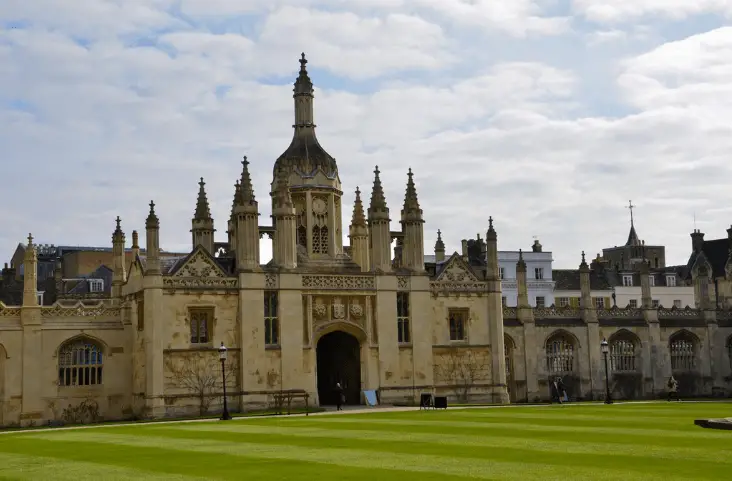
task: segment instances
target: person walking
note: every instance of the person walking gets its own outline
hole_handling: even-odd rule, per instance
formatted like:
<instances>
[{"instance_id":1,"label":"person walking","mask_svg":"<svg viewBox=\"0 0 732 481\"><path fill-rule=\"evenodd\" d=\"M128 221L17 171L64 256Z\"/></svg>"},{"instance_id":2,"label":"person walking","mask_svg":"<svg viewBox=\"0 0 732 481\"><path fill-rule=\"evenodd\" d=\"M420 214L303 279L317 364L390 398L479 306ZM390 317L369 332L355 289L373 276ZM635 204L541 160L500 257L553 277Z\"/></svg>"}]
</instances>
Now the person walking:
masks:
<instances>
[{"instance_id":1,"label":"person walking","mask_svg":"<svg viewBox=\"0 0 732 481\"><path fill-rule=\"evenodd\" d=\"M560 397L560 399L564 402L568 402L568 397L566 391L566 387L561 377L559 377L557 381L557 386Z\"/></svg>"},{"instance_id":2,"label":"person walking","mask_svg":"<svg viewBox=\"0 0 732 481\"><path fill-rule=\"evenodd\" d=\"M345 395L344 397L343 389L340 383L338 382L337 382L335 387L336 401L336 405L337 411L338 411L342 410L342 406L344 399Z\"/></svg>"},{"instance_id":3,"label":"person walking","mask_svg":"<svg viewBox=\"0 0 732 481\"><path fill-rule=\"evenodd\" d=\"M669 403L673 397L676 401L680 401L678 393L678 382L672 374L668 381L668 396L667 400Z\"/></svg>"}]
</instances>

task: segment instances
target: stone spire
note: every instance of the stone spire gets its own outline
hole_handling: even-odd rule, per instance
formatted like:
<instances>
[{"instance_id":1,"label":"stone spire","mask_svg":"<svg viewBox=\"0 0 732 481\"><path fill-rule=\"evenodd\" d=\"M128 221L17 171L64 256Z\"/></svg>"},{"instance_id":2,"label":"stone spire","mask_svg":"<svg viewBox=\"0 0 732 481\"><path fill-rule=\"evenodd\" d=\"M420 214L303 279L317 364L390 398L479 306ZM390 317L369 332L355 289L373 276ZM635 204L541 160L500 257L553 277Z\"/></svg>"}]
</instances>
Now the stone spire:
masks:
<instances>
[{"instance_id":1,"label":"stone spire","mask_svg":"<svg viewBox=\"0 0 732 481\"><path fill-rule=\"evenodd\" d=\"M274 187L271 194L272 200L272 217L275 230L273 248L273 264L282 268L289 269L294 269L297 265L296 219L296 214L288 183L287 172L283 167L275 174Z\"/></svg>"},{"instance_id":2,"label":"stone spire","mask_svg":"<svg viewBox=\"0 0 732 481\"><path fill-rule=\"evenodd\" d=\"M29 233L28 238L28 242L25 251L23 265L24 270L23 277L24 284L23 297L23 307L34 307L38 306L37 277L37 253L32 234Z\"/></svg>"},{"instance_id":3,"label":"stone spire","mask_svg":"<svg viewBox=\"0 0 732 481\"><path fill-rule=\"evenodd\" d=\"M249 163L245 155L242 162L242 171L239 189L239 197L236 205L242 206L251 205L257 207L252 183L248 167Z\"/></svg>"},{"instance_id":4,"label":"stone spire","mask_svg":"<svg viewBox=\"0 0 732 481\"><path fill-rule=\"evenodd\" d=\"M210 253L214 255L214 222L211 216L210 208L205 190L205 183L202 176L199 182L199 189L196 207L192 223L192 248L194 249L200 245Z\"/></svg>"},{"instance_id":5,"label":"stone spire","mask_svg":"<svg viewBox=\"0 0 732 481\"><path fill-rule=\"evenodd\" d=\"M209 204L206 193L205 188L205 183L203 177L201 177L199 183L199 189L196 207L194 215L194 219L203 221L206 220L212 220Z\"/></svg>"},{"instance_id":6,"label":"stone spire","mask_svg":"<svg viewBox=\"0 0 732 481\"><path fill-rule=\"evenodd\" d=\"M526 308L530 307L528 298L527 279L527 267L524 259L522 250L520 248L519 253L519 258L516 267L516 275L518 292L517 307L522 308Z\"/></svg>"},{"instance_id":7,"label":"stone spire","mask_svg":"<svg viewBox=\"0 0 732 481\"><path fill-rule=\"evenodd\" d=\"M445 245L441 236L441 232L438 228L437 235L437 240L434 248L435 254L435 258L436 262L443 262L445 259Z\"/></svg>"},{"instance_id":8,"label":"stone spire","mask_svg":"<svg viewBox=\"0 0 732 481\"><path fill-rule=\"evenodd\" d=\"M402 231L404 232L404 240L401 257L403 267L417 271L424 271L424 240L422 211L418 203L416 188L413 179L413 175L411 167L408 172L408 179L405 196L404 205L401 214Z\"/></svg>"},{"instance_id":9,"label":"stone spire","mask_svg":"<svg viewBox=\"0 0 732 481\"><path fill-rule=\"evenodd\" d=\"M384 218L388 219L389 211L387 206L382 184L380 178L380 172L377 165L374 172L375 176L372 191L369 209L368 212L369 219Z\"/></svg>"},{"instance_id":10,"label":"stone spire","mask_svg":"<svg viewBox=\"0 0 732 481\"><path fill-rule=\"evenodd\" d=\"M159 242L159 220L154 210L155 204L151 199L150 204L150 211L146 221L146 275L160 275Z\"/></svg>"},{"instance_id":11,"label":"stone spire","mask_svg":"<svg viewBox=\"0 0 732 481\"><path fill-rule=\"evenodd\" d=\"M586 256L584 251L581 252L581 262L579 266L580 280L580 292L581 290L580 304L583 309L592 309L591 288L591 271L586 261Z\"/></svg>"},{"instance_id":12,"label":"stone spire","mask_svg":"<svg viewBox=\"0 0 732 481\"><path fill-rule=\"evenodd\" d=\"M304 52L303 52L299 61L300 65L299 74L294 84L294 96L299 96L303 95L312 97L314 91L313 84L308 74L306 66L308 62Z\"/></svg>"},{"instance_id":13,"label":"stone spire","mask_svg":"<svg viewBox=\"0 0 732 481\"><path fill-rule=\"evenodd\" d=\"M241 186L238 179L235 184L235 189L230 216L227 227L228 240L229 244L229 248L228 250L229 254L235 252L236 248L236 221L235 210L237 206L239 200L241 196Z\"/></svg>"},{"instance_id":14,"label":"stone spire","mask_svg":"<svg viewBox=\"0 0 732 481\"><path fill-rule=\"evenodd\" d=\"M259 261L260 256L259 247L258 204L254 196L254 192L248 167L249 163L245 156L242 162L242 174L239 188L240 192L234 208L235 224L235 249L236 265L238 270L254 270L260 268Z\"/></svg>"},{"instance_id":15,"label":"stone spire","mask_svg":"<svg viewBox=\"0 0 732 481\"><path fill-rule=\"evenodd\" d=\"M125 268L125 235L121 228L121 220L119 216L116 217L116 227L113 233L112 239L113 249L113 274L111 290L111 297L114 299L121 299L122 285L123 285L126 277Z\"/></svg>"},{"instance_id":16,"label":"stone spire","mask_svg":"<svg viewBox=\"0 0 732 481\"><path fill-rule=\"evenodd\" d=\"M273 207L281 207L292 208L293 204L288 183L286 171L284 169L280 169L275 176L274 188L271 195L273 200Z\"/></svg>"},{"instance_id":17,"label":"stone spire","mask_svg":"<svg viewBox=\"0 0 732 481\"><path fill-rule=\"evenodd\" d=\"M360 189L356 188L352 221L349 230L349 235L351 246L351 259L361 267L362 272L367 272L370 268L369 232L364 212Z\"/></svg>"},{"instance_id":18,"label":"stone spire","mask_svg":"<svg viewBox=\"0 0 732 481\"><path fill-rule=\"evenodd\" d=\"M498 282L498 286L500 286L500 268L498 260L497 237L496 231L494 230L492 217L489 217L489 227L486 234L485 245L486 243L486 276L488 280L494 280Z\"/></svg>"},{"instance_id":19,"label":"stone spire","mask_svg":"<svg viewBox=\"0 0 732 481\"><path fill-rule=\"evenodd\" d=\"M132 234L132 244L131 248L132 250L132 255L133 261L140 255L139 236L138 231L133 229Z\"/></svg>"},{"instance_id":20,"label":"stone spire","mask_svg":"<svg viewBox=\"0 0 732 481\"><path fill-rule=\"evenodd\" d=\"M389 213L380 179L378 166L376 166L374 173L375 175L372 192L370 205L368 211L369 234L371 237L371 251L370 255L371 259L372 269L384 272L390 272L392 267L391 250L391 238Z\"/></svg>"}]
</instances>

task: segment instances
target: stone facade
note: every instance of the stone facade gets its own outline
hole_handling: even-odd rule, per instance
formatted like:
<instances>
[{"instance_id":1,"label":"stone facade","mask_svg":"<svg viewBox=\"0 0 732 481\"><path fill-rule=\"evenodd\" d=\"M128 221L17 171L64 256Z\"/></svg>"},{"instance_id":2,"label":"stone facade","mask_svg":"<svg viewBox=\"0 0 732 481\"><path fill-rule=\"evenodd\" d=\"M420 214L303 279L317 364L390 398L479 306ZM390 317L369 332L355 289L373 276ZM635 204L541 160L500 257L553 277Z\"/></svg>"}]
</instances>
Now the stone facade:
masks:
<instances>
[{"instance_id":1,"label":"stone facade","mask_svg":"<svg viewBox=\"0 0 732 481\"><path fill-rule=\"evenodd\" d=\"M60 301L51 306L37 305L37 251L30 237L25 249L22 306L0 305L0 424L31 424L93 412L108 420L137 416L161 417L221 410L224 377L232 411L267 406L281 390L305 390L314 404L332 404L335 382L342 383L347 403L362 403L362 390L377 390L381 403L414 402L423 391L446 395L451 399L503 403L547 398L549 376L563 375L573 398L596 398L604 392L600 340L610 340L614 387L625 397L651 396L663 391L667 377L673 372L681 378L681 392L710 393L713 387L729 388L730 371L729 346L732 323L728 312L711 309L655 310L648 300L648 282L644 282L644 304L636 309L597 309L590 300L589 266L581 264L581 306L533 308L528 302L526 264L521 254L516 265L517 307L502 307L497 235L491 219L477 260L456 253L446 257L441 237L435 247L435 262L425 262L423 220L413 176L409 170L398 232L393 230L377 167L369 206L365 210L358 188L348 231L351 245L344 247L342 188L335 160L317 142L313 120L313 89L303 57L295 88L295 130L292 143L276 161L271 185L272 225L259 225L259 210L245 157L226 228L228 242L213 242L214 225L202 178L192 225L192 251L184 257L162 257L159 244L161 224L152 201L146 223L145 256L133 235L132 262L126 262L126 239L119 217L112 238L111 292L108 299ZM263 265L259 257L260 237L269 236L273 244L273 261ZM222 344L228 348L228 362L219 365L217 349Z\"/></svg>"}]
</instances>

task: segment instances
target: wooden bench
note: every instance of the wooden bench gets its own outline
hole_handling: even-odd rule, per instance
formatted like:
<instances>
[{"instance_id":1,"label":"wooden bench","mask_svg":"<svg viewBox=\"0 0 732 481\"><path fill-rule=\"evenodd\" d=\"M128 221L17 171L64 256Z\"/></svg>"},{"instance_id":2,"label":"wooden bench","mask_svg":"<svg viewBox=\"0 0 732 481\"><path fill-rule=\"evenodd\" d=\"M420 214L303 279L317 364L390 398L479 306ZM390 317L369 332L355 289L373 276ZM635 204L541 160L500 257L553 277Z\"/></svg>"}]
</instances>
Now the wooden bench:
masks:
<instances>
[{"instance_id":1,"label":"wooden bench","mask_svg":"<svg viewBox=\"0 0 732 481\"><path fill-rule=\"evenodd\" d=\"M290 415L291 413L292 401L302 399L305 401L305 413L307 417L309 413L309 394L304 390L292 389L294 390L284 390L273 394L274 406L275 413L283 415L286 407L286 414Z\"/></svg>"}]
</instances>

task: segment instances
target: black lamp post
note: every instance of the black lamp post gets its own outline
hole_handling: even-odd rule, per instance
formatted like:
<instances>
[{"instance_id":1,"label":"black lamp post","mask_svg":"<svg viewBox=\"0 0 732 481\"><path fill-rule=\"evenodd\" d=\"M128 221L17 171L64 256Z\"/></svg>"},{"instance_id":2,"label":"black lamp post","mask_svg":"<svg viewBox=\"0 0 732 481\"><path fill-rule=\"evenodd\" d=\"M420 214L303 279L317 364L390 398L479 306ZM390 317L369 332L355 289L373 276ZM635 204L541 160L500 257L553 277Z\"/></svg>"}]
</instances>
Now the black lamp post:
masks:
<instances>
[{"instance_id":1,"label":"black lamp post","mask_svg":"<svg viewBox=\"0 0 732 481\"><path fill-rule=\"evenodd\" d=\"M228 411L227 397L226 392L226 385L225 364L227 357L227 349L222 341L218 350L222 368L223 394L223 412L220 420L224 421L227 420L231 420L231 417Z\"/></svg>"},{"instance_id":2,"label":"black lamp post","mask_svg":"<svg viewBox=\"0 0 732 481\"><path fill-rule=\"evenodd\" d=\"M611 396L609 385L608 359L609 349L608 343L604 337L601 343L601 351L604 357L605 373L606 395L605 404L612 404L613 402Z\"/></svg>"}]
</instances>

